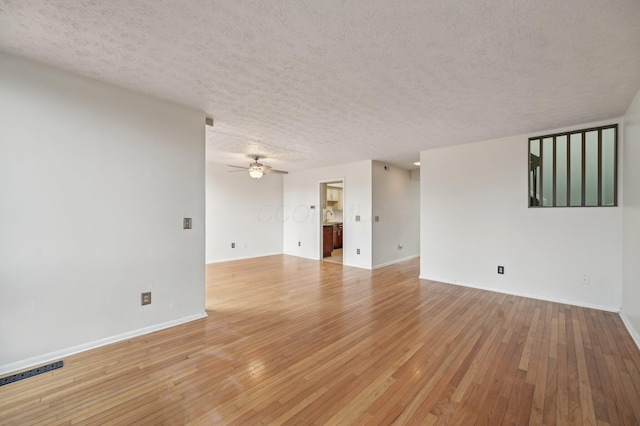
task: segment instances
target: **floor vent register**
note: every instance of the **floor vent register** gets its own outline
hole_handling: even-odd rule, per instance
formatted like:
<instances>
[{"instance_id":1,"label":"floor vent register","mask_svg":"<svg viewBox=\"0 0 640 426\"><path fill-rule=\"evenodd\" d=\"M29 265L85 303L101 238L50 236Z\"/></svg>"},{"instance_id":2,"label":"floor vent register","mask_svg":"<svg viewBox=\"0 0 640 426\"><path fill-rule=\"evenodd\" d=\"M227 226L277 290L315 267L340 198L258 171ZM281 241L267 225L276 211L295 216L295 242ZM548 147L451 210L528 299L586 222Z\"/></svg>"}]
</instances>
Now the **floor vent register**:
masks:
<instances>
[{"instance_id":1,"label":"floor vent register","mask_svg":"<svg viewBox=\"0 0 640 426\"><path fill-rule=\"evenodd\" d=\"M46 365L22 372L18 373L8 376L0 378L0 386L6 385L31 377L48 372L58 369L63 367L63 361L58 361Z\"/></svg>"}]
</instances>

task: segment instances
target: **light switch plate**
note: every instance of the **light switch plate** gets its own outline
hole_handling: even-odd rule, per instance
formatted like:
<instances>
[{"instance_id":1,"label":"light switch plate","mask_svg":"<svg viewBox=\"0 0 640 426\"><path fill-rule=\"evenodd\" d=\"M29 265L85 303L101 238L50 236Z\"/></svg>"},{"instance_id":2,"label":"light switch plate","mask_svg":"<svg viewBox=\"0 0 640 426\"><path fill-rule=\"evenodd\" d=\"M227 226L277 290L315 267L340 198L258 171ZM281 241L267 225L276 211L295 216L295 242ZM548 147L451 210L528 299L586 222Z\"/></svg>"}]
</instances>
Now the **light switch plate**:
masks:
<instances>
[{"instance_id":1,"label":"light switch plate","mask_svg":"<svg viewBox=\"0 0 640 426\"><path fill-rule=\"evenodd\" d=\"M192 229L192 219L190 218L184 218L183 221L183 229Z\"/></svg>"}]
</instances>

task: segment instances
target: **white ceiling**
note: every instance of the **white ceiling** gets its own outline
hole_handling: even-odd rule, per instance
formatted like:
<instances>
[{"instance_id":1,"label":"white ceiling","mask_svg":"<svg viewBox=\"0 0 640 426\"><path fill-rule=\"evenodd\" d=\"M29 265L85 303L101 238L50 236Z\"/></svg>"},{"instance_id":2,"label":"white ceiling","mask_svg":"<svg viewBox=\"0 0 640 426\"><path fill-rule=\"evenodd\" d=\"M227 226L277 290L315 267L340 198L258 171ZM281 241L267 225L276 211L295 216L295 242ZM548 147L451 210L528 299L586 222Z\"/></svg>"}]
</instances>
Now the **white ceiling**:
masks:
<instances>
[{"instance_id":1,"label":"white ceiling","mask_svg":"<svg viewBox=\"0 0 640 426\"><path fill-rule=\"evenodd\" d=\"M268 155L264 162L276 168L291 170L375 158L411 169L421 150L620 117L640 87L640 0L477 0L473 1L375 0L223 0L126 0L92 1L0 0L0 50L203 110L216 121L207 134L208 161L242 165L250 163L249 154Z\"/></svg>"}]
</instances>

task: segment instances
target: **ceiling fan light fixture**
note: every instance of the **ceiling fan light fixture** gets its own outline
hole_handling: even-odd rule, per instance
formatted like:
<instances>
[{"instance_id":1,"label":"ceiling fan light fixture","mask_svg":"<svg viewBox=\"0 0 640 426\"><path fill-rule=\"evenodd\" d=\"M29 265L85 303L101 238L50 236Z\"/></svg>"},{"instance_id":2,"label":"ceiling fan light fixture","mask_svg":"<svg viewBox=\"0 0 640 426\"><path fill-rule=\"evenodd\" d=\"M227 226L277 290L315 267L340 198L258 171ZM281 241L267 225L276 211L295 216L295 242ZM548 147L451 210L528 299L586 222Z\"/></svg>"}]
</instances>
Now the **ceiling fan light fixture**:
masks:
<instances>
[{"instance_id":1,"label":"ceiling fan light fixture","mask_svg":"<svg viewBox=\"0 0 640 426\"><path fill-rule=\"evenodd\" d=\"M249 176L250 174L251 178L258 179L262 177L264 173L263 172L262 170L255 168L251 168L249 171Z\"/></svg>"},{"instance_id":2,"label":"ceiling fan light fixture","mask_svg":"<svg viewBox=\"0 0 640 426\"><path fill-rule=\"evenodd\" d=\"M258 162L260 156L253 156L254 162L249 164L249 167L245 167L233 165L227 165L237 170L228 170L231 172L248 171L251 178L255 179L259 179L263 177L265 173L288 174L287 171L273 169L269 166Z\"/></svg>"}]
</instances>

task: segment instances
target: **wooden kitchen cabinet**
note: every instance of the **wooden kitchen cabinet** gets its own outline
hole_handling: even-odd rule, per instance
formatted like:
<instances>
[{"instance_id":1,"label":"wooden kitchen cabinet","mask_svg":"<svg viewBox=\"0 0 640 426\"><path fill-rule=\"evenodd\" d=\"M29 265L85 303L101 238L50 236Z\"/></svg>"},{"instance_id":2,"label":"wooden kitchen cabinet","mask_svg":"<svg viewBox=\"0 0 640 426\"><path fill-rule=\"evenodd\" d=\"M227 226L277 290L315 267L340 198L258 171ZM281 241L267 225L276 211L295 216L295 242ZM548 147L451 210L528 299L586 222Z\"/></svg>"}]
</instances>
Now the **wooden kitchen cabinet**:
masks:
<instances>
[{"instance_id":1,"label":"wooden kitchen cabinet","mask_svg":"<svg viewBox=\"0 0 640 426\"><path fill-rule=\"evenodd\" d=\"M344 247L343 246L343 224L342 223L338 224L328 224L323 226L323 257L327 257L331 256L332 250Z\"/></svg>"},{"instance_id":2,"label":"wooden kitchen cabinet","mask_svg":"<svg viewBox=\"0 0 640 426\"><path fill-rule=\"evenodd\" d=\"M333 249L333 225L324 225L323 228L323 257L327 257L331 256L331 253Z\"/></svg>"}]
</instances>

